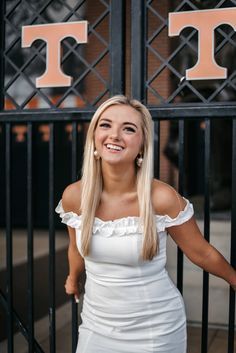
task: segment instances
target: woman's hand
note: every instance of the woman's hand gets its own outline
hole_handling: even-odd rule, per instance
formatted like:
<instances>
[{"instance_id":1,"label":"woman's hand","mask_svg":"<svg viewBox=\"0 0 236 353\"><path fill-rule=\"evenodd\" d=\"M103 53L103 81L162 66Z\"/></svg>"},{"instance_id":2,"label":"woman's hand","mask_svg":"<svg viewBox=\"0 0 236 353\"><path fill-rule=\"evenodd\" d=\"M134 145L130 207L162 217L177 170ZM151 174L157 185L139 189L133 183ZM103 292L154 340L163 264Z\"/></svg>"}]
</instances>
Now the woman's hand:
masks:
<instances>
[{"instance_id":1,"label":"woman's hand","mask_svg":"<svg viewBox=\"0 0 236 353\"><path fill-rule=\"evenodd\" d=\"M80 294L78 288L78 282L76 280L72 279L70 275L68 275L65 284L65 290L68 295L74 295L74 297L77 304L79 302L79 298Z\"/></svg>"},{"instance_id":2,"label":"woman's hand","mask_svg":"<svg viewBox=\"0 0 236 353\"><path fill-rule=\"evenodd\" d=\"M232 289L236 292L236 284L232 284L234 285L231 285Z\"/></svg>"}]
</instances>

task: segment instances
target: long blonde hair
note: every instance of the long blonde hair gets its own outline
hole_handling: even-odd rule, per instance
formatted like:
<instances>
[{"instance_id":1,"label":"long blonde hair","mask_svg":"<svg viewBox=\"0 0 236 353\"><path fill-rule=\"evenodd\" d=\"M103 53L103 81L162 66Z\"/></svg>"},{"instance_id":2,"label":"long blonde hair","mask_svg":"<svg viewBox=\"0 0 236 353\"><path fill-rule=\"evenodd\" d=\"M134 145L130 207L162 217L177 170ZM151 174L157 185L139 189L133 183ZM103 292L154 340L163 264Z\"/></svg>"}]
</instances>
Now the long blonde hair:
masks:
<instances>
[{"instance_id":1,"label":"long blonde hair","mask_svg":"<svg viewBox=\"0 0 236 353\"><path fill-rule=\"evenodd\" d=\"M143 136L143 161L141 167L137 169L137 189L139 208L140 223L143 233L143 239L142 256L143 260L151 260L157 254L158 248L158 239L151 199L151 191L153 176L153 125L151 116L147 108L137 100L130 100L126 97L122 95L116 95L101 104L93 116L88 131L85 145L82 178L81 206L82 224L81 236L82 250L84 256L88 255L90 250L90 244L95 214L100 201L102 190L102 182L101 161L94 158L94 152L95 148L94 141L94 135L98 120L103 112L109 107L113 105L126 105L131 107L140 113Z\"/></svg>"}]
</instances>

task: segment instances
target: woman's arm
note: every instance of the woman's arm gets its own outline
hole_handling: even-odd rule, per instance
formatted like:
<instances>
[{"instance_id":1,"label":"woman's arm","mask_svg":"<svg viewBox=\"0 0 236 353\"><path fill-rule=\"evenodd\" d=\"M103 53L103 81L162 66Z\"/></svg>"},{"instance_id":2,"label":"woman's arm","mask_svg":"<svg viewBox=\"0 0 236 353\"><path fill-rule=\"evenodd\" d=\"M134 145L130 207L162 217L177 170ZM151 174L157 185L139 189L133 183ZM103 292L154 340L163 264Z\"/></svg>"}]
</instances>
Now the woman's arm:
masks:
<instances>
[{"instance_id":1,"label":"woman's arm","mask_svg":"<svg viewBox=\"0 0 236 353\"><path fill-rule=\"evenodd\" d=\"M205 240L197 225L195 218L193 217L186 222L180 225L171 226L167 228L168 232L176 243L191 261L208 272L224 279L231 285L234 290L236 290L236 272L223 256L210 244ZM186 202L172 187L167 184L154 179L152 193L152 200L154 208L156 214L161 215L168 215L171 219L175 219L186 206Z\"/></svg>"},{"instance_id":2,"label":"woman's arm","mask_svg":"<svg viewBox=\"0 0 236 353\"><path fill-rule=\"evenodd\" d=\"M75 229L68 226L69 240L68 254L69 270L69 274L66 280L65 287L67 294L74 294L76 301L79 297L79 281L80 277L84 272L85 269L84 260L78 250L76 242L76 234ZM65 212L74 212L78 214L80 209L80 188L81 190L80 180L67 187L63 193L62 200L62 205Z\"/></svg>"},{"instance_id":3,"label":"woman's arm","mask_svg":"<svg viewBox=\"0 0 236 353\"><path fill-rule=\"evenodd\" d=\"M205 240L200 231L193 216L190 220L181 225L177 226L173 226L168 228L168 232L176 243L184 253L192 262L206 271L212 274L222 278L230 284L235 291L236 289L236 272L233 268L221 254L210 244Z\"/></svg>"},{"instance_id":4,"label":"woman's arm","mask_svg":"<svg viewBox=\"0 0 236 353\"><path fill-rule=\"evenodd\" d=\"M66 280L65 287L67 295L68 294L74 294L76 301L78 301L80 295L78 285L79 287L79 279L82 274L83 274L85 269L84 260L80 254L77 247L76 243L76 239L75 230L72 228L68 227L69 239L68 255L69 269L69 274Z\"/></svg>"}]
</instances>

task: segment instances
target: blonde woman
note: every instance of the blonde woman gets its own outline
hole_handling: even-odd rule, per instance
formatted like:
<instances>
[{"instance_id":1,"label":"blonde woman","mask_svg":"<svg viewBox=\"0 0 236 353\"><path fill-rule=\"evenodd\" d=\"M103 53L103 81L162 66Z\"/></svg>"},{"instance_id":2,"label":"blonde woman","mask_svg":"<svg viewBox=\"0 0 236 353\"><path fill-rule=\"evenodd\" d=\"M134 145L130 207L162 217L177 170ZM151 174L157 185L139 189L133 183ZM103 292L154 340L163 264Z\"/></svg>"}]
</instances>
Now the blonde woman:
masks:
<instances>
[{"instance_id":1,"label":"blonde woman","mask_svg":"<svg viewBox=\"0 0 236 353\"><path fill-rule=\"evenodd\" d=\"M165 269L167 231L191 261L209 272L226 280L236 290L236 273L220 253L205 241L196 224L193 214L193 208L189 201L182 197L170 186L158 180L154 180L152 172L153 158L153 140L152 119L146 107L136 100L129 100L123 96L114 96L102 104L95 113L89 127L85 148L82 180L69 185L65 190L62 199L56 210L60 214L63 223L67 224L70 240L68 253L69 261L69 273L65 286L67 293L79 298L78 285L78 278L85 269L87 275L77 353L149 353L186 353L186 319L182 297L170 279Z\"/></svg>"}]
</instances>

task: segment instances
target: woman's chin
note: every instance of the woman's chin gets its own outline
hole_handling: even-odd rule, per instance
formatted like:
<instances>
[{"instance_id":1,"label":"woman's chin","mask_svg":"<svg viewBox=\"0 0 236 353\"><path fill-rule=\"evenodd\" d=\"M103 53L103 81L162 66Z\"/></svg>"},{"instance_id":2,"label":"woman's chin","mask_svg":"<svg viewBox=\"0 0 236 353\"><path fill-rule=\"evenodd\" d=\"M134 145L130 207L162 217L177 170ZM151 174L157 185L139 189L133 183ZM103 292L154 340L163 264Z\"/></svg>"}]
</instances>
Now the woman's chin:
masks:
<instances>
[{"instance_id":1,"label":"woman's chin","mask_svg":"<svg viewBox=\"0 0 236 353\"><path fill-rule=\"evenodd\" d=\"M116 158L102 158L102 164L106 165L115 166L127 166L127 167L131 165L132 163L132 161L127 161L122 159Z\"/></svg>"}]
</instances>

